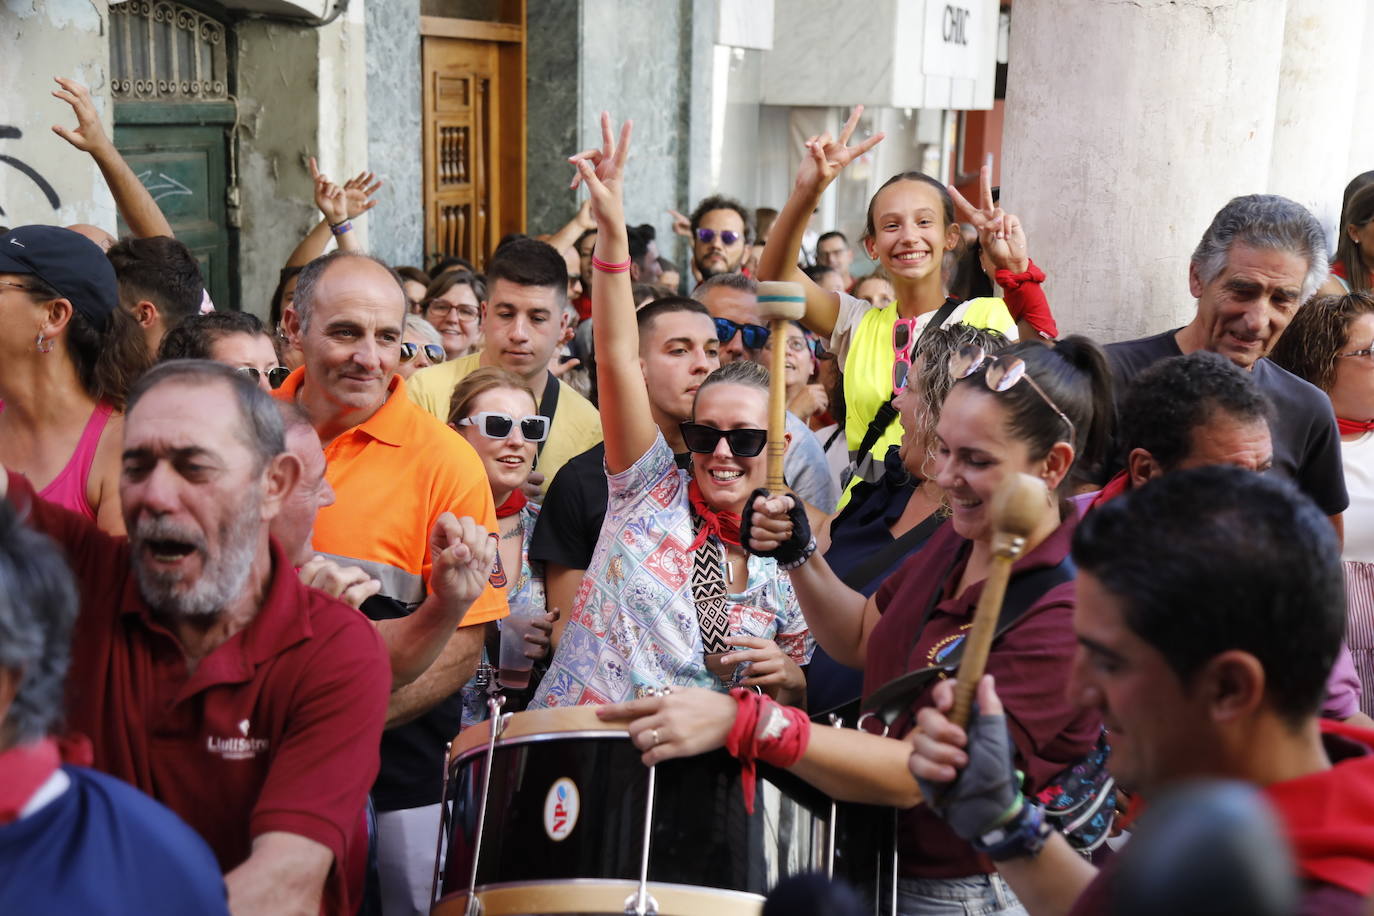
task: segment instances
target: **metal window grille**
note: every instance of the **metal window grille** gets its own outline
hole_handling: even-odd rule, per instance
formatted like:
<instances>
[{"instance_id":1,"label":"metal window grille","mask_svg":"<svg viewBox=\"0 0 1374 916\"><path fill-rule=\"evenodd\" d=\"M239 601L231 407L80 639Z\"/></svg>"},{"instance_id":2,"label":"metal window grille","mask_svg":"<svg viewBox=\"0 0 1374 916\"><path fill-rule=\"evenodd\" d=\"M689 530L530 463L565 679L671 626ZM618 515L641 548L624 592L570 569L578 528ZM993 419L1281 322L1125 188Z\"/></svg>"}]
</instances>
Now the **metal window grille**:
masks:
<instances>
[{"instance_id":1,"label":"metal window grille","mask_svg":"<svg viewBox=\"0 0 1374 916\"><path fill-rule=\"evenodd\" d=\"M192 8L166 0L128 0L110 5L113 97L117 100L205 101L228 99L226 31L222 23Z\"/></svg>"}]
</instances>

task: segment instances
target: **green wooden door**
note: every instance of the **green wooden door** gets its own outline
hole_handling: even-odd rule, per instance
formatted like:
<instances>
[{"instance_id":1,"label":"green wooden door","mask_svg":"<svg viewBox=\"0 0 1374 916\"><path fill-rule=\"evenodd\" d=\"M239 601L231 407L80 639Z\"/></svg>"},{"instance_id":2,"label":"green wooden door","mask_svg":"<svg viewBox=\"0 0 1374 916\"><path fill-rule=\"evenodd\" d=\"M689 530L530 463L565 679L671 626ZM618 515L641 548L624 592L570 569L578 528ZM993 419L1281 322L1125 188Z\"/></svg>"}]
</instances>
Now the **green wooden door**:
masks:
<instances>
[{"instance_id":1,"label":"green wooden door","mask_svg":"<svg viewBox=\"0 0 1374 916\"><path fill-rule=\"evenodd\" d=\"M229 225L227 195L229 187L228 158L229 128L233 121L232 102L194 104L141 101L115 105L115 144L169 220L176 237L190 248L198 260L212 299L219 309L239 308L236 258L236 230ZM120 220L120 235L128 234L127 226Z\"/></svg>"}]
</instances>

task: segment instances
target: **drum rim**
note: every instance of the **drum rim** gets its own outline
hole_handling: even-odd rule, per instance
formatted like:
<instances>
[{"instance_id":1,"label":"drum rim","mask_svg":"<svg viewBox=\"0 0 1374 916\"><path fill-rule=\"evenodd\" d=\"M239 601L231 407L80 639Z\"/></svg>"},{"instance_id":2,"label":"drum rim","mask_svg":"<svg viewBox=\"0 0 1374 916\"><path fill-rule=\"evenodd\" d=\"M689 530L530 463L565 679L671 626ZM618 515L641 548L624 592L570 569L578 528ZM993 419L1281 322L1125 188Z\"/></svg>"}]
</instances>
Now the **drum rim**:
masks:
<instances>
[{"instance_id":1,"label":"drum rim","mask_svg":"<svg viewBox=\"0 0 1374 916\"><path fill-rule=\"evenodd\" d=\"M550 741L588 739L594 740L625 739L628 734L621 732L593 731L570 731L534 734L498 739L497 750ZM450 759L450 768L456 768L475 758L481 759L485 754L488 742L484 741L478 745L466 748Z\"/></svg>"},{"instance_id":2,"label":"drum rim","mask_svg":"<svg viewBox=\"0 0 1374 916\"><path fill-rule=\"evenodd\" d=\"M617 912L623 907L625 899L637 891L639 882L626 879L592 879L581 878L559 881L538 881L504 882L477 886L476 894L488 916L521 913L520 909L500 908L502 898L541 892L557 895L563 913L594 912L608 907ZM718 916L759 916L766 898L754 893L703 886L650 881L647 889L660 905L660 912L669 915L686 912L676 908L675 904L709 904ZM431 913L466 904L468 893L464 890L445 895L435 906ZM531 902L511 899L512 906ZM455 908L452 913L463 912Z\"/></svg>"},{"instance_id":3,"label":"drum rim","mask_svg":"<svg viewBox=\"0 0 1374 916\"><path fill-rule=\"evenodd\" d=\"M617 737L628 736L625 724L605 722L596 716L597 706L580 705L576 706L530 710L509 714L501 735L497 741L498 746L514 744L516 739L537 736L572 738L594 736L583 733L596 733L596 736ZM451 743L448 759L450 766L472 749L484 749L490 742L490 721L486 720L461 730Z\"/></svg>"}]
</instances>

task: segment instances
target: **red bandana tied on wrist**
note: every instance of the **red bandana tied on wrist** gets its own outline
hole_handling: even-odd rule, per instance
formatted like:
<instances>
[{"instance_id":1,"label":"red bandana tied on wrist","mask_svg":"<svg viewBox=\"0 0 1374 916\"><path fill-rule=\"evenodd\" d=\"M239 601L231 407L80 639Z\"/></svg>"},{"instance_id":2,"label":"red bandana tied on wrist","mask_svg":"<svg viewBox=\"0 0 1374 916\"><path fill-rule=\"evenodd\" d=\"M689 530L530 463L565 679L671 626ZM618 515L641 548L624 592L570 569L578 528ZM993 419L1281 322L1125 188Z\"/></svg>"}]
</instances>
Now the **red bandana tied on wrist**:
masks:
<instances>
[{"instance_id":1,"label":"red bandana tied on wrist","mask_svg":"<svg viewBox=\"0 0 1374 916\"><path fill-rule=\"evenodd\" d=\"M688 549L695 550L703 544L709 534L715 534L722 542L737 547L741 546L740 535L741 515L726 511L717 511L708 505L696 480L689 481L688 494L692 509L696 515L703 520L703 524Z\"/></svg>"},{"instance_id":2,"label":"red bandana tied on wrist","mask_svg":"<svg viewBox=\"0 0 1374 916\"><path fill-rule=\"evenodd\" d=\"M740 761L742 789L747 813L753 814L757 779L756 760L784 769L799 761L808 745L811 721L802 710L779 704L767 696L750 689L738 687L729 691L738 703L736 720L726 740L725 749Z\"/></svg>"},{"instance_id":3,"label":"red bandana tied on wrist","mask_svg":"<svg viewBox=\"0 0 1374 916\"><path fill-rule=\"evenodd\" d=\"M512 516L520 512L528 504L528 499L522 488L516 488L495 511L498 519Z\"/></svg>"},{"instance_id":4,"label":"red bandana tied on wrist","mask_svg":"<svg viewBox=\"0 0 1374 916\"><path fill-rule=\"evenodd\" d=\"M1356 421L1338 417L1337 420L1340 435L1363 434L1374 430L1374 421Z\"/></svg>"},{"instance_id":5,"label":"red bandana tied on wrist","mask_svg":"<svg viewBox=\"0 0 1374 916\"><path fill-rule=\"evenodd\" d=\"M59 765L60 757L57 742L50 737L34 743L21 745L0 753L0 773L4 774L0 782L0 826L13 823L34 795L52 775Z\"/></svg>"}]
</instances>

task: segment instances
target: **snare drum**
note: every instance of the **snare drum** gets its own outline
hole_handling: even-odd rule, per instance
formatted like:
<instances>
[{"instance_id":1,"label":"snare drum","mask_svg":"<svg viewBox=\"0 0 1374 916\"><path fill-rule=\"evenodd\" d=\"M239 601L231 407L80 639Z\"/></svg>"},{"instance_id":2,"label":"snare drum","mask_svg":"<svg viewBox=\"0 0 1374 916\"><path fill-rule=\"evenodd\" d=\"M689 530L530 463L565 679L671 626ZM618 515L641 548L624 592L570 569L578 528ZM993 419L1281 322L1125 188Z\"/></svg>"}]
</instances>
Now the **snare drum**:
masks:
<instances>
[{"instance_id":1,"label":"snare drum","mask_svg":"<svg viewBox=\"0 0 1374 916\"><path fill-rule=\"evenodd\" d=\"M758 914L766 893L781 879L801 872L829 870L831 799L790 774L765 765L759 767L754 814L745 812L738 761L722 751L645 767L622 726L602 723L591 706L516 713L505 717L493 752L474 890L484 916L512 914L623 913L632 911L646 862L648 889L660 916ZM448 851L439 864L442 895L434 914L465 914L483 796L490 728L484 724L461 733L451 750L446 804Z\"/></svg>"}]
</instances>

